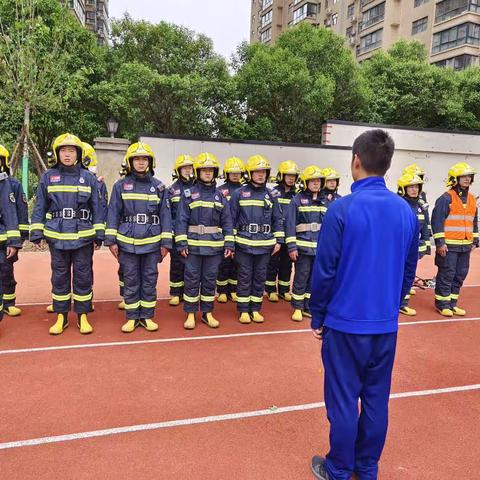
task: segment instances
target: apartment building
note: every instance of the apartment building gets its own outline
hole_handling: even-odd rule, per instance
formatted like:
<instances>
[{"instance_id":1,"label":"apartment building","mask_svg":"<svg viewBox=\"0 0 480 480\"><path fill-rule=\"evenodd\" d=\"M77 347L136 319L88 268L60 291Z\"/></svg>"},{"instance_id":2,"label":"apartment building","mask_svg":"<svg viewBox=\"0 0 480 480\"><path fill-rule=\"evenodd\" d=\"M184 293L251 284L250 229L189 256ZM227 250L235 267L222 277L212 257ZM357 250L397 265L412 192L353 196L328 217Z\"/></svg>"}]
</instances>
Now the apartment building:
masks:
<instances>
[{"instance_id":1,"label":"apartment building","mask_svg":"<svg viewBox=\"0 0 480 480\"><path fill-rule=\"evenodd\" d=\"M80 24L84 26L96 34L98 43L103 44L107 43L109 35L109 21L108 0L68 0L66 3Z\"/></svg>"},{"instance_id":2,"label":"apartment building","mask_svg":"<svg viewBox=\"0 0 480 480\"><path fill-rule=\"evenodd\" d=\"M426 45L430 62L438 65L462 69L469 65L479 63L480 49L480 0L295 0L252 0L250 41L273 44L283 31L301 22L307 22L317 26L324 26L346 38L346 43L354 52L356 59L360 62L368 58L379 49L387 49L398 40L403 39L417 40Z\"/></svg>"}]
</instances>

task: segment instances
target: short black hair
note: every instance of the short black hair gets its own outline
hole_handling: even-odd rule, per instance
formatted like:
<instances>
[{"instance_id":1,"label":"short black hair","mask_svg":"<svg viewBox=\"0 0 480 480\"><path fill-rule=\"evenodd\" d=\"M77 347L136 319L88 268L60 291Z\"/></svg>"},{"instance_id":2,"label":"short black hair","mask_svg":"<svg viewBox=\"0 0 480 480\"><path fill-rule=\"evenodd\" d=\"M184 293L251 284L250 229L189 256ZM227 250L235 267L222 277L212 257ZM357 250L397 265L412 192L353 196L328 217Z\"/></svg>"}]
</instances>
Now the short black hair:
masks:
<instances>
[{"instance_id":1,"label":"short black hair","mask_svg":"<svg viewBox=\"0 0 480 480\"><path fill-rule=\"evenodd\" d=\"M358 156L365 171L371 174L384 176L390 167L395 147L394 141L388 133L381 129L373 129L365 132L356 138L353 144L352 150L353 156Z\"/></svg>"}]
</instances>

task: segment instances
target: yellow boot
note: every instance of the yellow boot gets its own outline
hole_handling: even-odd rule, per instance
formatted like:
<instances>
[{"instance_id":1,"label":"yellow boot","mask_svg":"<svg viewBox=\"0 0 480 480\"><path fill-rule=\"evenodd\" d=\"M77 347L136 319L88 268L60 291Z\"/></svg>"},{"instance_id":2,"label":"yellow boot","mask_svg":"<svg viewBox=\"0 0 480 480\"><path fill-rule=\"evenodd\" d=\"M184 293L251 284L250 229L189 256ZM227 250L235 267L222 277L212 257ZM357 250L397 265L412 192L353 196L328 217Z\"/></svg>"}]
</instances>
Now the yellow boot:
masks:
<instances>
[{"instance_id":1,"label":"yellow boot","mask_svg":"<svg viewBox=\"0 0 480 480\"><path fill-rule=\"evenodd\" d=\"M184 329L191 330L193 330L195 327L196 326L195 315L194 313L189 313L185 322L184 323Z\"/></svg>"},{"instance_id":2,"label":"yellow boot","mask_svg":"<svg viewBox=\"0 0 480 480\"><path fill-rule=\"evenodd\" d=\"M211 328L218 328L220 324L220 322L213 317L212 313L208 312L210 313L203 313L202 316L202 322L204 323Z\"/></svg>"},{"instance_id":3,"label":"yellow boot","mask_svg":"<svg viewBox=\"0 0 480 480\"><path fill-rule=\"evenodd\" d=\"M408 316L414 316L417 314L416 310L407 306L405 306L400 308L400 313L405 315Z\"/></svg>"},{"instance_id":4,"label":"yellow boot","mask_svg":"<svg viewBox=\"0 0 480 480\"><path fill-rule=\"evenodd\" d=\"M134 332L134 331L137 326L137 321L135 320L128 320L122 325L121 330L124 333L130 333Z\"/></svg>"},{"instance_id":5,"label":"yellow boot","mask_svg":"<svg viewBox=\"0 0 480 480\"><path fill-rule=\"evenodd\" d=\"M256 311L252 313L252 317L251 317L253 322L258 323L263 323L264 321L264 317L258 312Z\"/></svg>"},{"instance_id":6,"label":"yellow boot","mask_svg":"<svg viewBox=\"0 0 480 480\"><path fill-rule=\"evenodd\" d=\"M238 301L238 297L236 293L234 292L233 292L230 294L232 302L236 303Z\"/></svg>"},{"instance_id":7,"label":"yellow boot","mask_svg":"<svg viewBox=\"0 0 480 480\"><path fill-rule=\"evenodd\" d=\"M68 323L67 316L68 315L60 313L57 315L57 319L55 323L51 328L50 326L49 333L52 335L58 335L62 334L64 330L68 327Z\"/></svg>"},{"instance_id":8,"label":"yellow boot","mask_svg":"<svg viewBox=\"0 0 480 480\"><path fill-rule=\"evenodd\" d=\"M292 299L292 295L290 293L286 293L281 297L287 302L291 302Z\"/></svg>"},{"instance_id":9,"label":"yellow boot","mask_svg":"<svg viewBox=\"0 0 480 480\"><path fill-rule=\"evenodd\" d=\"M151 319L145 319L140 321L140 325L146 329L148 331L153 332L158 330L158 324Z\"/></svg>"},{"instance_id":10,"label":"yellow boot","mask_svg":"<svg viewBox=\"0 0 480 480\"><path fill-rule=\"evenodd\" d=\"M17 307L12 305L12 306L7 307L4 309L4 313L9 316L11 317L15 317L20 315L22 311L21 310L21 309Z\"/></svg>"},{"instance_id":11,"label":"yellow boot","mask_svg":"<svg viewBox=\"0 0 480 480\"><path fill-rule=\"evenodd\" d=\"M47 306L46 309L47 313L54 313L54 308L52 304L51 304Z\"/></svg>"},{"instance_id":12,"label":"yellow boot","mask_svg":"<svg viewBox=\"0 0 480 480\"><path fill-rule=\"evenodd\" d=\"M243 324L250 324L251 322L251 318L248 312L242 312L239 318L239 322Z\"/></svg>"},{"instance_id":13,"label":"yellow boot","mask_svg":"<svg viewBox=\"0 0 480 480\"><path fill-rule=\"evenodd\" d=\"M411 296L416 295L417 292L416 291L414 288L411 288L409 293Z\"/></svg>"},{"instance_id":14,"label":"yellow boot","mask_svg":"<svg viewBox=\"0 0 480 480\"><path fill-rule=\"evenodd\" d=\"M84 314L79 315L79 319L77 325L79 329L81 334L86 335L86 334L90 334L93 332L93 328L88 321L88 319L87 314L83 313Z\"/></svg>"},{"instance_id":15,"label":"yellow boot","mask_svg":"<svg viewBox=\"0 0 480 480\"><path fill-rule=\"evenodd\" d=\"M453 314L456 316L465 316L466 314L466 310L460 308L456 306L452 308Z\"/></svg>"},{"instance_id":16,"label":"yellow boot","mask_svg":"<svg viewBox=\"0 0 480 480\"><path fill-rule=\"evenodd\" d=\"M448 317L452 317L454 316L454 312L452 310L448 308L443 308L445 309L437 309L438 312L443 316Z\"/></svg>"},{"instance_id":17,"label":"yellow boot","mask_svg":"<svg viewBox=\"0 0 480 480\"><path fill-rule=\"evenodd\" d=\"M271 292L268 296L268 300L271 302L278 302L279 300L278 294L275 292Z\"/></svg>"},{"instance_id":18,"label":"yellow boot","mask_svg":"<svg viewBox=\"0 0 480 480\"><path fill-rule=\"evenodd\" d=\"M118 303L118 309L123 310L125 310L125 302L123 299L122 301Z\"/></svg>"},{"instance_id":19,"label":"yellow boot","mask_svg":"<svg viewBox=\"0 0 480 480\"><path fill-rule=\"evenodd\" d=\"M227 303L228 299L226 294L223 293L218 296L217 301L220 303Z\"/></svg>"},{"instance_id":20,"label":"yellow boot","mask_svg":"<svg viewBox=\"0 0 480 480\"><path fill-rule=\"evenodd\" d=\"M180 303L180 297L178 296L172 296L169 301L169 305L172 306L178 306Z\"/></svg>"},{"instance_id":21,"label":"yellow boot","mask_svg":"<svg viewBox=\"0 0 480 480\"><path fill-rule=\"evenodd\" d=\"M291 317L292 320L296 322L299 322L303 320L303 318L302 311L299 309L295 309Z\"/></svg>"}]
</instances>

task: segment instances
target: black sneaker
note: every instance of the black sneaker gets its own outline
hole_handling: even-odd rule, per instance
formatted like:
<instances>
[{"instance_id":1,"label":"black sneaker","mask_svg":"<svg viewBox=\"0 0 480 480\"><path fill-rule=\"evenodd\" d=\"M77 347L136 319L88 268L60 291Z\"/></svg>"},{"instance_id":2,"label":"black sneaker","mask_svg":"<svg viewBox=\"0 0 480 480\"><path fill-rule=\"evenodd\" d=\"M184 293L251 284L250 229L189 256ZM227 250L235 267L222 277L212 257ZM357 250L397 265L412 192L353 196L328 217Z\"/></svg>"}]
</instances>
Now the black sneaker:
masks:
<instances>
[{"instance_id":1,"label":"black sneaker","mask_svg":"<svg viewBox=\"0 0 480 480\"><path fill-rule=\"evenodd\" d=\"M328 474L326 470L326 461L324 457L318 456L314 456L313 458L312 456L311 469L313 474L316 479L323 480L330 480L330 476Z\"/></svg>"}]
</instances>

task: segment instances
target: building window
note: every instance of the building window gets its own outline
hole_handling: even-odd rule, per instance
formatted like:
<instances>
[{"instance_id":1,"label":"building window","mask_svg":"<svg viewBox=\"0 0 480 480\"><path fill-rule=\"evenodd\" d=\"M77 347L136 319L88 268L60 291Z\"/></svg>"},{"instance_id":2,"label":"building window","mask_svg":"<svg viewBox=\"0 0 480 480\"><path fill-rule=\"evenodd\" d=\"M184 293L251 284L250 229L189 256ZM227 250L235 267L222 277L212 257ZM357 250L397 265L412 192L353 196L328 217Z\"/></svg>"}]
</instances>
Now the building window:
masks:
<instances>
[{"instance_id":1,"label":"building window","mask_svg":"<svg viewBox=\"0 0 480 480\"><path fill-rule=\"evenodd\" d=\"M272 37L272 29L270 27L261 34L260 40L262 43L266 43L270 41Z\"/></svg>"},{"instance_id":2,"label":"building window","mask_svg":"<svg viewBox=\"0 0 480 480\"><path fill-rule=\"evenodd\" d=\"M364 12L362 18L361 26L360 30L363 30L383 20L385 13L385 2L384 2Z\"/></svg>"},{"instance_id":3,"label":"building window","mask_svg":"<svg viewBox=\"0 0 480 480\"><path fill-rule=\"evenodd\" d=\"M414 6L415 8L427 3L430 0L414 0Z\"/></svg>"},{"instance_id":4,"label":"building window","mask_svg":"<svg viewBox=\"0 0 480 480\"><path fill-rule=\"evenodd\" d=\"M262 0L261 5L262 10L265 9L271 5L272 5L273 1L274 0Z\"/></svg>"},{"instance_id":5,"label":"building window","mask_svg":"<svg viewBox=\"0 0 480 480\"><path fill-rule=\"evenodd\" d=\"M444 0L436 4L435 22L438 23L453 17L459 15L464 12L469 11L476 12L480 12L480 0Z\"/></svg>"},{"instance_id":6,"label":"building window","mask_svg":"<svg viewBox=\"0 0 480 480\"><path fill-rule=\"evenodd\" d=\"M383 29L380 29L365 36L360 38L360 44L357 48L357 55L359 55L379 47L381 46L382 42Z\"/></svg>"},{"instance_id":7,"label":"building window","mask_svg":"<svg viewBox=\"0 0 480 480\"><path fill-rule=\"evenodd\" d=\"M261 27L264 27L272 22L272 18L273 14L271 10L270 11L261 17Z\"/></svg>"},{"instance_id":8,"label":"building window","mask_svg":"<svg viewBox=\"0 0 480 480\"><path fill-rule=\"evenodd\" d=\"M473 45L480 45L480 25L472 23L465 23L460 25L447 29L433 35L432 49L432 53L438 53L442 51L462 45L468 44Z\"/></svg>"},{"instance_id":9,"label":"building window","mask_svg":"<svg viewBox=\"0 0 480 480\"><path fill-rule=\"evenodd\" d=\"M333 13L331 19L331 23L332 25L336 25L338 22L338 13Z\"/></svg>"},{"instance_id":10,"label":"building window","mask_svg":"<svg viewBox=\"0 0 480 480\"><path fill-rule=\"evenodd\" d=\"M348 4L347 11L347 16L348 18L352 18L354 16L355 8L355 4L353 3L349 5Z\"/></svg>"},{"instance_id":11,"label":"building window","mask_svg":"<svg viewBox=\"0 0 480 480\"><path fill-rule=\"evenodd\" d=\"M462 70L472 65L476 62L476 56L465 54L457 56L437 62L433 64L441 67L445 67L452 68L455 70Z\"/></svg>"},{"instance_id":12,"label":"building window","mask_svg":"<svg viewBox=\"0 0 480 480\"><path fill-rule=\"evenodd\" d=\"M352 27L348 27L346 30L346 37L349 38L352 36L353 29Z\"/></svg>"},{"instance_id":13,"label":"building window","mask_svg":"<svg viewBox=\"0 0 480 480\"><path fill-rule=\"evenodd\" d=\"M315 16L317 13L317 5L312 3L307 3L295 10L294 9L293 16L293 24L295 24L307 17Z\"/></svg>"},{"instance_id":14,"label":"building window","mask_svg":"<svg viewBox=\"0 0 480 480\"><path fill-rule=\"evenodd\" d=\"M415 35L421 32L423 32L427 30L428 21L428 17L424 17L413 22L412 25L412 35Z\"/></svg>"}]
</instances>

